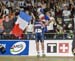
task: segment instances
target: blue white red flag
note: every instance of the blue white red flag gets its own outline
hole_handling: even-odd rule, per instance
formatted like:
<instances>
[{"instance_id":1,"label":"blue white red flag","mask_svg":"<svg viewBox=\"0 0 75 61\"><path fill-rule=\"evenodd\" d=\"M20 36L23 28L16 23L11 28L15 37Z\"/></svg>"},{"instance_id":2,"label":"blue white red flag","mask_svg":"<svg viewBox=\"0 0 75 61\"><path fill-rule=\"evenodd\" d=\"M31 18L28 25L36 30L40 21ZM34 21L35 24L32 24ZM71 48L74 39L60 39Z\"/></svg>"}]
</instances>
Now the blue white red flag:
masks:
<instances>
[{"instance_id":1,"label":"blue white red flag","mask_svg":"<svg viewBox=\"0 0 75 61\"><path fill-rule=\"evenodd\" d=\"M12 34L13 34L18 37L19 35L20 37L23 33L23 32L28 25L29 22L31 21L32 17L24 12L21 11L16 22L15 23L14 28L12 30Z\"/></svg>"}]
</instances>

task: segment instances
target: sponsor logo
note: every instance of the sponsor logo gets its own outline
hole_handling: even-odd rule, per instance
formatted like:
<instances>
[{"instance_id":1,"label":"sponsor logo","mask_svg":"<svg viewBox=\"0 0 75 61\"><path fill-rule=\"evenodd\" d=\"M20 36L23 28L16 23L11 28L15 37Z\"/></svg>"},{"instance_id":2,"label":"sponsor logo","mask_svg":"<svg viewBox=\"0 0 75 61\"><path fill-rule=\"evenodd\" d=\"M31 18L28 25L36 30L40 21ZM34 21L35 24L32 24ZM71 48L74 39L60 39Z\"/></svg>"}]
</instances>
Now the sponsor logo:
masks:
<instances>
[{"instance_id":1,"label":"sponsor logo","mask_svg":"<svg viewBox=\"0 0 75 61\"><path fill-rule=\"evenodd\" d=\"M59 53L68 53L69 51L69 43L59 43Z\"/></svg>"},{"instance_id":2,"label":"sponsor logo","mask_svg":"<svg viewBox=\"0 0 75 61\"><path fill-rule=\"evenodd\" d=\"M3 54L6 52L6 44L0 44L0 53Z\"/></svg>"},{"instance_id":3,"label":"sponsor logo","mask_svg":"<svg viewBox=\"0 0 75 61\"><path fill-rule=\"evenodd\" d=\"M56 53L57 51L57 44L55 43L48 43L47 46L47 53Z\"/></svg>"},{"instance_id":4,"label":"sponsor logo","mask_svg":"<svg viewBox=\"0 0 75 61\"><path fill-rule=\"evenodd\" d=\"M6 44L0 44L0 46L4 46L2 47L6 48Z\"/></svg>"},{"instance_id":5,"label":"sponsor logo","mask_svg":"<svg viewBox=\"0 0 75 61\"><path fill-rule=\"evenodd\" d=\"M10 50L11 54L18 54L22 52L23 52L26 47L26 46L25 42L18 42L14 44L13 44Z\"/></svg>"}]
</instances>

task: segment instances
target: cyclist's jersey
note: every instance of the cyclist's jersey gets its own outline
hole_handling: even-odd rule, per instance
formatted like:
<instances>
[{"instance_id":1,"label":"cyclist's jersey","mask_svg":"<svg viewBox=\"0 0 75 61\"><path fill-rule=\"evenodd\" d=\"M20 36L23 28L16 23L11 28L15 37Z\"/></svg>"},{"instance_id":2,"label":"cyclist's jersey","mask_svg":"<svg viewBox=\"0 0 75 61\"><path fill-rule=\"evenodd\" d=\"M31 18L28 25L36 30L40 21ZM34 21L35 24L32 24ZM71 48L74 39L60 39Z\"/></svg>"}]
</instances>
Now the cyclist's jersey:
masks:
<instances>
[{"instance_id":1,"label":"cyclist's jersey","mask_svg":"<svg viewBox=\"0 0 75 61\"><path fill-rule=\"evenodd\" d=\"M40 21L36 21L34 24L34 27L35 33L42 33L42 28L43 28Z\"/></svg>"}]
</instances>

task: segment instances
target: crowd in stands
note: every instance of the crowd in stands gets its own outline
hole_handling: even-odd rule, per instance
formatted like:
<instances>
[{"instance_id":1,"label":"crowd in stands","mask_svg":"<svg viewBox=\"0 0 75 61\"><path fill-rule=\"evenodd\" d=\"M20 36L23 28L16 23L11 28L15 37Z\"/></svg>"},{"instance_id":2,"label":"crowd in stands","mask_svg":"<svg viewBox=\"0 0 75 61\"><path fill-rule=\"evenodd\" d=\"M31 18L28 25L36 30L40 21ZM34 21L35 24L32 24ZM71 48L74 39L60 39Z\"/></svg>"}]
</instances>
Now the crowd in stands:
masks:
<instances>
[{"instance_id":1,"label":"crowd in stands","mask_svg":"<svg viewBox=\"0 0 75 61\"><path fill-rule=\"evenodd\" d=\"M35 0L17 0L19 1L13 0L8 1L6 0L0 0L0 39L17 39L16 37L11 34L11 32L12 28L13 28L18 16L20 11L24 11L31 16L32 16L32 19L30 23L29 24L28 28L24 31L23 38L24 39L33 39L35 38L34 33L34 27L33 29L34 23L35 21L37 16L40 16L37 14L40 7L42 9L41 11L44 15L45 16L45 20L51 21L46 25L45 34L44 38L47 39L72 39L74 35L74 31L75 27L74 29L75 15L75 0L39 0L41 1Z\"/></svg>"}]
</instances>

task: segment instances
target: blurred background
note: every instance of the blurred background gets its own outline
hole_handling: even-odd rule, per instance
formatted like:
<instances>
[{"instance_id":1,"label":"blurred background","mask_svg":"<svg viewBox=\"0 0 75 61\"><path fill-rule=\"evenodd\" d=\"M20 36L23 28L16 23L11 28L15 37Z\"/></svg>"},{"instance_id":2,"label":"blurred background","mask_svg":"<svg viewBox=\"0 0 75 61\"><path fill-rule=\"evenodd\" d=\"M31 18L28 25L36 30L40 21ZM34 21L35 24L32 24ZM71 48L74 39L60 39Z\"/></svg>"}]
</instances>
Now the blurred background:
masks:
<instances>
[{"instance_id":1,"label":"blurred background","mask_svg":"<svg viewBox=\"0 0 75 61\"><path fill-rule=\"evenodd\" d=\"M28 14L33 17L32 18L31 22L30 22L28 27L24 32L22 36L22 39L27 39L31 40L35 39L34 32L34 23L36 19L37 13L38 8L41 7L44 11L44 15L48 15L50 19L51 22L48 24L47 25L45 30L46 30L44 34L45 34L44 39L48 40L49 39L73 39L74 35L74 29L75 13L75 0L0 0L0 39L18 39L18 38L12 35L11 32L12 28L13 28L19 14L19 12L22 10L27 12L25 13L29 13Z\"/></svg>"}]
</instances>

